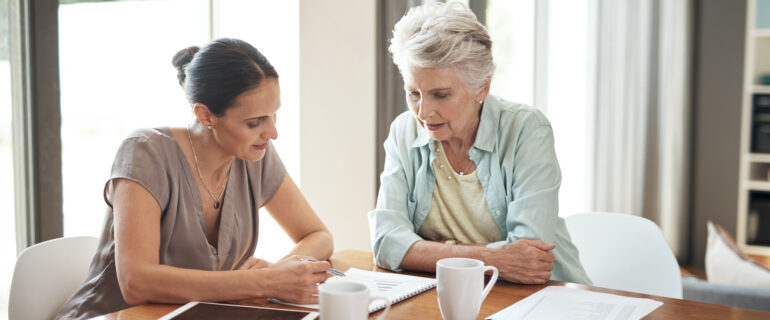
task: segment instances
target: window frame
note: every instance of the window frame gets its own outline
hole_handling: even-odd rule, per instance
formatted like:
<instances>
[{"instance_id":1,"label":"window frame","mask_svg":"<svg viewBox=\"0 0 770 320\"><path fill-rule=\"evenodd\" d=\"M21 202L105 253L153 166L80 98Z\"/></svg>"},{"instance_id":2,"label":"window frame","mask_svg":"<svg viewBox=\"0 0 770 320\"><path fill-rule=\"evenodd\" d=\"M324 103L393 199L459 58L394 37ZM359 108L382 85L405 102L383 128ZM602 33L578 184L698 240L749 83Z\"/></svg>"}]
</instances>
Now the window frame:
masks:
<instances>
[{"instance_id":1,"label":"window frame","mask_svg":"<svg viewBox=\"0 0 770 320\"><path fill-rule=\"evenodd\" d=\"M58 1L9 0L9 28L12 98L12 131L16 233L18 252L34 244L62 236L63 219L62 214L61 126L58 47Z\"/></svg>"}]
</instances>

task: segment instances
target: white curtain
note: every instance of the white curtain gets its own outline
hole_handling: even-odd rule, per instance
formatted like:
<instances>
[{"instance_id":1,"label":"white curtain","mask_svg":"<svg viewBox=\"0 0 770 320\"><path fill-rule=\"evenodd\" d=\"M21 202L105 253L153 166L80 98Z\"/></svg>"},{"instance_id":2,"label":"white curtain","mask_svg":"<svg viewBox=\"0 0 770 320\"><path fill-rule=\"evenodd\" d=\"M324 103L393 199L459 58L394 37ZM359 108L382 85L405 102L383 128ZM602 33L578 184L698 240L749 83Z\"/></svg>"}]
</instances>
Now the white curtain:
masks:
<instances>
[{"instance_id":1,"label":"white curtain","mask_svg":"<svg viewBox=\"0 0 770 320\"><path fill-rule=\"evenodd\" d=\"M591 65L594 71L593 130L591 183L593 187L592 206L594 210L625 213L643 216L657 222L678 257L686 257L687 234L689 162L689 122L690 114L687 76L689 69L689 0L594 0L595 50L592 55L595 59Z\"/></svg>"}]
</instances>

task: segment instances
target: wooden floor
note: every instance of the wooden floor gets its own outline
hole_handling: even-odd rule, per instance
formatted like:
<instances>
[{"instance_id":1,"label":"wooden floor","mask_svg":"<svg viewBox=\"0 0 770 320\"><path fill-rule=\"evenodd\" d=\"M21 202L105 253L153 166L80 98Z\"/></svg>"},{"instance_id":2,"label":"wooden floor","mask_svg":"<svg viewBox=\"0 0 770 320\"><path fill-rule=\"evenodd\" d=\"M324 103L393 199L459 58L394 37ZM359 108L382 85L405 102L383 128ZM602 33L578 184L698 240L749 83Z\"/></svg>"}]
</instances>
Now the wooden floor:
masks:
<instances>
[{"instance_id":1,"label":"wooden floor","mask_svg":"<svg viewBox=\"0 0 770 320\"><path fill-rule=\"evenodd\" d=\"M707 278L705 268L700 266L690 265L679 266L681 271L682 276L695 276L700 279L706 280ZM754 255L748 255L767 268L770 269L770 256Z\"/></svg>"},{"instance_id":2,"label":"wooden floor","mask_svg":"<svg viewBox=\"0 0 770 320\"><path fill-rule=\"evenodd\" d=\"M748 255L751 257L761 264L770 269L770 256L754 255Z\"/></svg>"}]
</instances>

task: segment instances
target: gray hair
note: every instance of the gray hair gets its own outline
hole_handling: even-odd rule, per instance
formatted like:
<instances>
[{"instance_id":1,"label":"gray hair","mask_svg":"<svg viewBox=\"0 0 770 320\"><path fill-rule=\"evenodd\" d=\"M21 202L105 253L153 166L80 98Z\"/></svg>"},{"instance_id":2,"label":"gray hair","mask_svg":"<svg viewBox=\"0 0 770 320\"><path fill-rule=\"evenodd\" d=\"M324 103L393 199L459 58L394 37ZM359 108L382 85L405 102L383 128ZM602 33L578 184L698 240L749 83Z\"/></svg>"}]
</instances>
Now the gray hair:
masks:
<instances>
[{"instance_id":1,"label":"gray hair","mask_svg":"<svg viewBox=\"0 0 770 320\"><path fill-rule=\"evenodd\" d=\"M460 78L470 89L482 89L491 79L495 68L491 52L492 42L485 27L479 23L475 15L463 3L454 2L450 3L431 3L412 8L394 27L393 34L389 48L395 63L403 76L407 76L413 68L430 68L453 67L457 69Z\"/></svg>"}]
</instances>

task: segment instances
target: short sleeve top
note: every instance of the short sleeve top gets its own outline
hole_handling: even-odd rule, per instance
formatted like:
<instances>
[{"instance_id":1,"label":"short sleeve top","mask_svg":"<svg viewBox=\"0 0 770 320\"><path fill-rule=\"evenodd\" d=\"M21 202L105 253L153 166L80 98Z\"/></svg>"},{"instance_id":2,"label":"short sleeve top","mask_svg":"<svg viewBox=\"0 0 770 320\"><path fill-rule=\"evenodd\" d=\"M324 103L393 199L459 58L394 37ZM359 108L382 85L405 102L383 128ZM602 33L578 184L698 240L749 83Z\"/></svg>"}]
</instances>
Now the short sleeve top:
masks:
<instances>
[{"instance_id":1,"label":"short sleeve top","mask_svg":"<svg viewBox=\"0 0 770 320\"><path fill-rule=\"evenodd\" d=\"M247 161L235 158L232 163L222 205L217 246L212 246L207 240L204 229L201 197L194 172L169 128L138 129L123 141L114 160L110 178L105 186L104 195L107 206L105 222L98 247L85 282L60 309L55 319L84 319L120 310L129 307L123 298L118 284L115 263L114 216L110 201L112 182L116 179L128 179L144 187L155 199L161 207L159 260L161 264L182 268L205 270L234 270L255 253L258 235L258 212L260 207L269 202L277 191L285 176L285 169L273 145L269 143L264 157L258 161Z\"/></svg>"}]
</instances>

